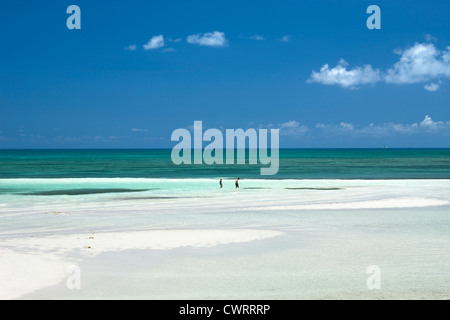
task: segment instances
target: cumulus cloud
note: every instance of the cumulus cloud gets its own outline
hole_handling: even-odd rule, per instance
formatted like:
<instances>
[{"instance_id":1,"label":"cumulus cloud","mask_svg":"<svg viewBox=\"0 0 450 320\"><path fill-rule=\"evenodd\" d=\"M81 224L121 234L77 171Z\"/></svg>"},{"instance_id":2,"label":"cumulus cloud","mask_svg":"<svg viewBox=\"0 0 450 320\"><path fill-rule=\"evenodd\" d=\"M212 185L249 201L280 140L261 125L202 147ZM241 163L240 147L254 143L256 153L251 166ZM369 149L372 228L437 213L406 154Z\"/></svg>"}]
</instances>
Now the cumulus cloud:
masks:
<instances>
[{"instance_id":1,"label":"cumulus cloud","mask_svg":"<svg viewBox=\"0 0 450 320\"><path fill-rule=\"evenodd\" d=\"M336 67L330 68L328 64L326 64L321 68L319 72L313 71L308 82L313 83L311 82L321 83L327 85L338 85L344 88L349 88L353 89L365 84L373 84L381 80L381 71L374 69L369 64L362 67L358 67L351 69L347 69L348 64L345 60L341 59Z\"/></svg>"},{"instance_id":2,"label":"cumulus cloud","mask_svg":"<svg viewBox=\"0 0 450 320\"><path fill-rule=\"evenodd\" d=\"M326 64L317 72L313 70L308 82L311 83L319 83L327 85L338 85L344 88L353 89L357 88L363 85L374 84L378 82L384 82L388 84L401 84L428 83L423 87L429 91L437 91L443 78L450 78L450 45L443 51L436 48L434 44L430 43L415 43L413 46L404 50L394 50L396 54L400 55L400 59L391 67L384 72L374 68L369 64L362 67L356 67L348 69L348 65L342 58L336 67L331 68Z\"/></svg>"},{"instance_id":3,"label":"cumulus cloud","mask_svg":"<svg viewBox=\"0 0 450 320\"><path fill-rule=\"evenodd\" d=\"M450 47L443 51L438 50L433 44L429 43L423 44L417 43L403 52L402 53L400 59L394 66L386 71L385 79L386 83L395 83L404 84L426 82L443 77L450 77Z\"/></svg>"},{"instance_id":4,"label":"cumulus cloud","mask_svg":"<svg viewBox=\"0 0 450 320\"><path fill-rule=\"evenodd\" d=\"M443 130L450 129L450 121L445 122L443 121L433 121L431 117L428 115L426 115L424 120L420 123L420 128L424 129L427 131L432 131L434 132Z\"/></svg>"},{"instance_id":5,"label":"cumulus cloud","mask_svg":"<svg viewBox=\"0 0 450 320\"><path fill-rule=\"evenodd\" d=\"M164 46L165 44L163 35L156 35L158 36L154 36L144 45L143 46L144 50L152 50L160 48Z\"/></svg>"},{"instance_id":6,"label":"cumulus cloud","mask_svg":"<svg viewBox=\"0 0 450 320\"><path fill-rule=\"evenodd\" d=\"M187 42L191 44L196 44L201 46L222 47L226 46L227 45L227 41L223 32L216 31L208 33L189 35L186 39Z\"/></svg>"}]
</instances>

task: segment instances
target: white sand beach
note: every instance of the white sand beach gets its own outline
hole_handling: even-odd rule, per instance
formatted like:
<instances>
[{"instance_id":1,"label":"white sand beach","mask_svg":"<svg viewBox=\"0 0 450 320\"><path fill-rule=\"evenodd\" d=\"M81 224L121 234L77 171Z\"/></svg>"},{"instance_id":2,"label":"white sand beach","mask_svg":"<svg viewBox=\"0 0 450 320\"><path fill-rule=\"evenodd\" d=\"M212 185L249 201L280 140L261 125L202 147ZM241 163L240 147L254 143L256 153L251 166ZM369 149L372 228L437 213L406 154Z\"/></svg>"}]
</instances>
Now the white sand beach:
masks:
<instances>
[{"instance_id":1,"label":"white sand beach","mask_svg":"<svg viewBox=\"0 0 450 320\"><path fill-rule=\"evenodd\" d=\"M147 192L85 195L29 196L29 202L17 204L12 197L2 204L0 234L0 299L393 299L448 299L450 278L450 180L242 180L240 190L232 188L221 190L209 187L214 181L206 179L178 181L155 181L151 179L136 181L118 179L113 185L119 187L158 185L160 189ZM374 265L381 270L381 288L369 289L367 267ZM71 181L71 190L77 182L85 188L94 188L107 182L96 179ZM67 284L74 266L80 270L80 288L70 288Z\"/></svg>"},{"instance_id":2,"label":"white sand beach","mask_svg":"<svg viewBox=\"0 0 450 320\"><path fill-rule=\"evenodd\" d=\"M72 265L71 261L80 261L84 258L91 257L108 252L120 253L120 251L133 249L142 250L148 249L153 250L167 250L185 247L210 247L222 244L245 242L263 239L281 235L281 232L261 230L238 230L160 230L144 231L57 235L41 237L16 238L4 240L0 252L2 259L0 265L2 285L0 291L0 299L9 299L18 297L22 294L47 286L56 284L67 277Z\"/></svg>"}]
</instances>

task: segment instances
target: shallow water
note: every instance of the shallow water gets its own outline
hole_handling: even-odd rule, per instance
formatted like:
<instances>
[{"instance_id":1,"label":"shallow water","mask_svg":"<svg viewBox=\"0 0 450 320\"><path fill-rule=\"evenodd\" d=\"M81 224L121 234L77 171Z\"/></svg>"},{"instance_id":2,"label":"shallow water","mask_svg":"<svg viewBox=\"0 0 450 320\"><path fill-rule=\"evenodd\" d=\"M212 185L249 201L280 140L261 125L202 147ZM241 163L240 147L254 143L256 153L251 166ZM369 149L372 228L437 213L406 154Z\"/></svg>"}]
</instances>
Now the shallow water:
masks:
<instances>
[{"instance_id":1,"label":"shallow water","mask_svg":"<svg viewBox=\"0 0 450 320\"><path fill-rule=\"evenodd\" d=\"M448 151L392 151L389 158L378 151L331 151L293 151L284 163L281 179L263 179L252 171L243 171L238 190L234 185L236 172L226 176L223 168L168 169L166 155L113 151L94 153L86 151L70 152L34 152L1 154L0 161L7 161L9 166L0 173L0 282L1 298L88 299L92 298L137 299L353 299L448 299L450 295L450 180L446 179L448 170ZM82 290L69 290L66 285L67 267L75 264L82 269ZM369 290L367 267L375 265L381 269L381 289ZM172 232L174 238L163 244L153 232ZM251 235L265 232L278 236L252 239ZM144 167L148 157L157 159L152 170ZM301 161L311 162L309 167L297 167ZM219 188L219 176L223 177L223 188ZM126 161L124 168L113 166ZM410 179L424 175L427 179ZM179 244L170 247L171 240Z\"/></svg>"}]
</instances>

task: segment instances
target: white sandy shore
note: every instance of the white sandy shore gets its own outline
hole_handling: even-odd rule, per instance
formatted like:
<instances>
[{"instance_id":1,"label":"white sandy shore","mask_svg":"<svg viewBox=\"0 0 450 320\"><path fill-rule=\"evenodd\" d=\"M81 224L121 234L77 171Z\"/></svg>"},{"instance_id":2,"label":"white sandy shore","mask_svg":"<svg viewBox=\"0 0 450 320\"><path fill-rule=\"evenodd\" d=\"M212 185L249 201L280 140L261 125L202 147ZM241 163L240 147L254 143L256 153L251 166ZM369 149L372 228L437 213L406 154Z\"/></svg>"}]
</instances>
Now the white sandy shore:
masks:
<instances>
[{"instance_id":1,"label":"white sandy shore","mask_svg":"<svg viewBox=\"0 0 450 320\"><path fill-rule=\"evenodd\" d=\"M237 191L232 183L219 190L215 180L150 181L146 179L137 183L133 180L101 181L35 181L31 178L26 184L43 183L48 190L83 188L113 188L150 189L139 193L43 196L6 194L1 198L0 227L0 299L118 298L157 299L237 299L360 298L448 298L450 229L450 180L359 180L275 181L243 180ZM368 291L366 267L379 264L383 271L383 291ZM65 283L74 264L83 267L83 290L67 290ZM0 181L5 188L14 187L15 181Z\"/></svg>"},{"instance_id":2,"label":"white sandy shore","mask_svg":"<svg viewBox=\"0 0 450 320\"><path fill-rule=\"evenodd\" d=\"M226 230L156 230L146 231L112 232L81 234L57 235L41 237L15 238L0 241L0 299L13 299L43 287L54 285L62 281L68 276L67 271L74 262L106 252L116 252L124 250L137 249L167 250L184 247L210 247L223 244L247 242L269 238L281 235L281 232L266 230L236 229Z\"/></svg>"},{"instance_id":3,"label":"white sandy shore","mask_svg":"<svg viewBox=\"0 0 450 320\"><path fill-rule=\"evenodd\" d=\"M400 208L415 208L439 206L450 204L448 201L436 199L416 198L392 198L390 199L385 199L365 201L334 202L328 203L293 205L282 205L258 207L248 207L244 209L239 209L244 211L255 210L327 210L357 209L377 209Z\"/></svg>"}]
</instances>

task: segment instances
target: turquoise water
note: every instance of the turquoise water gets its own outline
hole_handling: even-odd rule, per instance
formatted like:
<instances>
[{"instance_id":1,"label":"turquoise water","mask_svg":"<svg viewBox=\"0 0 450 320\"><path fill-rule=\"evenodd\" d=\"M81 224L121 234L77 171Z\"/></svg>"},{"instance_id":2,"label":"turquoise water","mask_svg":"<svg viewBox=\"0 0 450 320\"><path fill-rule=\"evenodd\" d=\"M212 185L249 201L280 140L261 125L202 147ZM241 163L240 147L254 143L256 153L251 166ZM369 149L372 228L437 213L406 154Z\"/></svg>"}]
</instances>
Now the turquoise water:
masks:
<instances>
[{"instance_id":1,"label":"turquoise water","mask_svg":"<svg viewBox=\"0 0 450 320\"><path fill-rule=\"evenodd\" d=\"M199 194L208 194L210 190L218 188L218 181L221 177L224 182L224 190L234 189L234 179L241 177L241 189L279 188L294 191L331 191L337 187L328 182L311 185L301 182L307 180L356 180L435 179L450 179L450 149L280 149L279 172L272 176L260 176L261 164L227 165L176 165L171 162L171 149L149 149L143 150L133 149L131 150L0 150L0 205L30 206L44 199L54 201L58 200L84 201L88 199L103 199L109 195L136 197L145 197L149 199L163 199L169 197L197 196Z\"/></svg>"},{"instance_id":2,"label":"turquoise water","mask_svg":"<svg viewBox=\"0 0 450 320\"><path fill-rule=\"evenodd\" d=\"M165 298L292 299L367 298L371 299L400 298L429 298L448 299L450 230L450 149L282 149L280 153L280 169L276 176L260 176L260 165L174 165L170 158L171 150L0 150L0 263L0 299L5 282L3 297L9 298L32 292L23 279L45 279L36 287L44 289L35 293L37 298ZM127 242L128 250L102 252L100 245L107 241L102 236L111 232L120 237L134 231L188 230L194 241L198 231L237 230L265 230L281 232L281 236L263 240L208 247L180 248L172 250L137 250L133 241ZM58 262L72 263L77 258L83 275L83 290L68 290L65 286L66 265ZM382 290L368 290L366 268L373 264L382 269ZM60 285L45 289L48 267L61 273ZM79 238L95 241L89 247L79 244ZM236 189L234 183L237 176L241 177L240 189ZM70 245L61 251L59 241ZM92 249L101 252L98 256L91 256ZM34 265L32 270L23 269L23 265ZM219 188L219 178L223 178L223 188ZM50 240L55 241L50 248L46 246Z\"/></svg>"},{"instance_id":3,"label":"turquoise water","mask_svg":"<svg viewBox=\"0 0 450 320\"><path fill-rule=\"evenodd\" d=\"M280 149L280 168L275 176L260 176L261 165L205 165L174 165L170 159L171 149L149 149L143 150L133 149L131 150L0 150L0 179L9 178L111 178L115 177L134 178L227 178L278 179L450 179L450 149Z\"/></svg>"}]
</instances>

